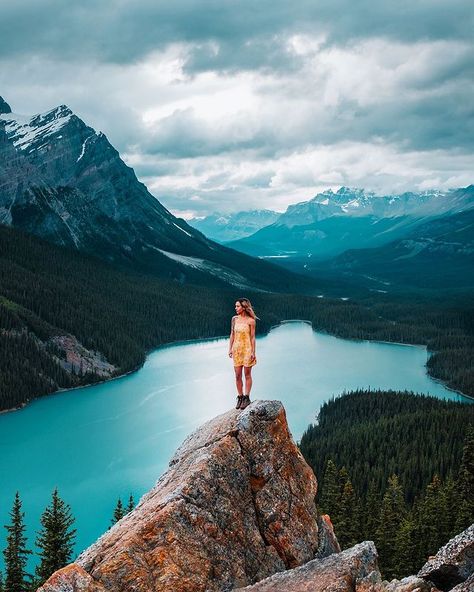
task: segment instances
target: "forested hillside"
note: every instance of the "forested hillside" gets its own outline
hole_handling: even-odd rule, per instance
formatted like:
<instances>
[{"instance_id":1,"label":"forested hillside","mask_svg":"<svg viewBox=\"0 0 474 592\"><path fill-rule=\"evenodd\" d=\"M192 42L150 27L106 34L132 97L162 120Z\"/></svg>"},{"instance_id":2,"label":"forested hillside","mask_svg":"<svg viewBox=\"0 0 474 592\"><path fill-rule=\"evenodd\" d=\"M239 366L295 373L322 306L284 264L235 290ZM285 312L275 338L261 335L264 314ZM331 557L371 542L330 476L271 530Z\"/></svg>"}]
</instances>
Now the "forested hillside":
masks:
<instances>
[{"instance_id":1,"label":"forested hillside","mask_svg":"<svg viewBox=\"0 0 474 592\"><path fill-rule=\"evenodd\" d=\"M374 540L380 555L382 571L386 578L398 577L417 572L428 557L453 536L474 522L474 405L444 401L408 392L358 390L322 405L317 423L309 426L301 439L300 450L319 478L317 502L321 511L329 513L342 546L347 547L366 539Z\"/></svg>"}]
</instances>

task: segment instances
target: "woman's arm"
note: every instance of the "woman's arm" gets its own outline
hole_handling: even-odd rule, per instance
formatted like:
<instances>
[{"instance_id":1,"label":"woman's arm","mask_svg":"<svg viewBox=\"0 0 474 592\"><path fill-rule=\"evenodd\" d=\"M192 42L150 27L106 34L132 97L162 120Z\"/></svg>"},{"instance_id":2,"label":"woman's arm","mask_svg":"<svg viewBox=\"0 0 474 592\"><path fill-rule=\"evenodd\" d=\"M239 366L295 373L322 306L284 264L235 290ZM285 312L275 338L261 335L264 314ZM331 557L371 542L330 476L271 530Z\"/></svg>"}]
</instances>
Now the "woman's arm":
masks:
<instances>
[{"instance_id":1,"label":"woman's arm","mask_svg":"<svg viewBox=\"0 0 474 592\"><path fill-rule=\"evenodd\" d=\"M228 354L232 359L232 350L234 339L234 323L235 317L232 317L231 324L230 340L229 345L229 350Z\"/></svg>"},{"instance_id":2,"label":"woman's arm","mask_svg":"<svg viewBox=\"0 0 474 592\"><path fill-rule=\"evenodd\" d=\"M256 357L256 342L255 333L256 323L254 319L251 319L249 324L250 326L250 334L252 351L251 355L253 359Z\"/></svg>"}]
</instances>

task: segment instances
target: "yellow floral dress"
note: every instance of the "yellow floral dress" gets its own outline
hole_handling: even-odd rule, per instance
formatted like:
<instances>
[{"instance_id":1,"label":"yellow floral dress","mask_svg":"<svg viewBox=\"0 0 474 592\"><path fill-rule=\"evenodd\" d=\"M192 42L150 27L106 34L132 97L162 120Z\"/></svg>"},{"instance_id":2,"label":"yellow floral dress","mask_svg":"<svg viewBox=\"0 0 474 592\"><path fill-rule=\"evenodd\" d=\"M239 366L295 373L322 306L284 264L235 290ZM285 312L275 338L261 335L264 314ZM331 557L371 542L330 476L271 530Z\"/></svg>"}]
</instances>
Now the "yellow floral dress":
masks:
<instances>
[{"instance_id":1,"label":"yellow floral dress","mask_svg":"<svg viewBox=\"0 0 474 592\"><path fill-rule=\"evenodd\" d=\"M246 321L240 321L238 318L233 321L234 339L232 349L232 355L234 367L238 366L251 367L256 364L256 358L251 359L252 349L250 326Z\"/></svg>"}]
</instances>

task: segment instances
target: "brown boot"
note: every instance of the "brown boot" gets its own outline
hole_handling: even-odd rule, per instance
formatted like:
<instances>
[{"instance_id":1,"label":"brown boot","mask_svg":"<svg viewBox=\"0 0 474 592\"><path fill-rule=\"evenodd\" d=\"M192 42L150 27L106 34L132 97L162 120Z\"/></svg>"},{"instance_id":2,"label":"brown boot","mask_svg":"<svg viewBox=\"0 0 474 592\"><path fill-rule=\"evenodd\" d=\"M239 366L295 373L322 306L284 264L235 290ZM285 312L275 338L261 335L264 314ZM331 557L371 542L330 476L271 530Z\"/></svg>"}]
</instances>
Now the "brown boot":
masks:
<instances>
[{"instance_id":1,"label":"brown boot","mask_svg":"<svg viewBox=\"0 0 474 592\"><path fill-rule=\"evenodd\" d=\"M250 398L248 395L244 395L242 399L242 402L240 406L240 409L245 409L249 404L250 406Z\"/></svg>"},{"instance_id":2,"label":"brown boot","mask_svg":"<svg viewBox=\"0 0 474 592\"><path fill-rule=\"evenodd\" d=\"M237 397L237 403L235 408L238 409L242 408L241 407L242 401L244 397L242 396L244 395L240 395L238 396Z\"/></svg>"}]
</instances>

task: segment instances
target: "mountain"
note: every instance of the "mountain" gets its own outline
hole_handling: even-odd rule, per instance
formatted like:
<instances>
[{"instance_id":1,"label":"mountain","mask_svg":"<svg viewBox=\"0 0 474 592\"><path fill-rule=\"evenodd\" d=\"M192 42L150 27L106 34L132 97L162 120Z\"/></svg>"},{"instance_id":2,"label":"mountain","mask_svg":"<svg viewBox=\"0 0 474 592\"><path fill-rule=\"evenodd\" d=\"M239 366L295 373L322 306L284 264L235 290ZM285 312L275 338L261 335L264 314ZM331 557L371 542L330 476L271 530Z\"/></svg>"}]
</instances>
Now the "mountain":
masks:
<instances>
[{"instance_id":1,"label":"mountain","mask_svg":"<svg viewBox=\"0 0 474 592\"><path fill-rule=\"evenodd\" d=\"M417 225L430 218L441 215L449 215L470 209L474 206L474 186L442 193L437 191L385 196L378 196L360 189L341 188L335 193L329 190L316 196L312 200L291 206L271 225L263 228L249 237L230 243L232 247L254 256L274 258L280 262L285 259L293 260L305 257L322 260L333 257L349 249L355 249L377 247L399 238L412 231Z\"/></svg>"},{"instance_id":2,"label":"mountain","mask_svg":"<svg viewBox=\"0 0 474 592\"><path fill-rule=\"evenodd\" d=\"M213 240L223 243L244 238L254 233L260 229L275 222L280 215L279 213L269 210L249 210L229 214L215 213L203 218L195 218L188 221L189 224Z\"/></svg>"},{"instance_id":3,"label":"mountain","mask_svg":"<svg viewBox=\"0 0 474 592\"><path fill-rule=\"evenodd\" d=\"M272 266L240 255L211 241L184 221L173 216L138 180L133 170L124 163L105 135L89 127L64 104L45 113L32 116L25 116L12 113L9 105L1 98L0 113L0 223L20 228L62 246L66 246L101 258L118 265L139 268L148 272L184 282L223 284L231 284L244 289L253 288L282 290L298 281L295 277Z\"/></svg>"},{"instance_id":4,"label":"mountain","mask_svg":"<svg viewBox=\"0 0 474 592\"><path fill-rule=\"evenodd\" d=\"M378 248L349 250L335 258L320 264L306 264L306 269L319 277L329 271L360 284L371 285L373 289L385 292L391 290L396 286L451 290L474 288L474 208L459 213L436 217L420 223L403 237Z\"/></svg>"},{"instance_id":5,"label":"mountain","mask_svg":"<svg viewBox=\"0 0 474 592\"><path fill-rule=\"evenodd\" d=\"M335 215L355 217L373 216L379 218L435 215L466 207L466 202L452 191L444 193L439 191L407 192L400 194L378 196L373 192L369 192L362 189L342 187L335 193L330 189L317 195L308 201L289 206L286 212L279 217L278 224L283 224L289 227L310 224Z\"/></svg>"}]
</instances>

